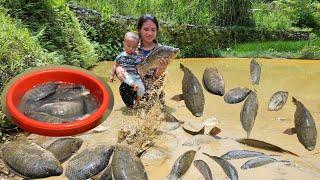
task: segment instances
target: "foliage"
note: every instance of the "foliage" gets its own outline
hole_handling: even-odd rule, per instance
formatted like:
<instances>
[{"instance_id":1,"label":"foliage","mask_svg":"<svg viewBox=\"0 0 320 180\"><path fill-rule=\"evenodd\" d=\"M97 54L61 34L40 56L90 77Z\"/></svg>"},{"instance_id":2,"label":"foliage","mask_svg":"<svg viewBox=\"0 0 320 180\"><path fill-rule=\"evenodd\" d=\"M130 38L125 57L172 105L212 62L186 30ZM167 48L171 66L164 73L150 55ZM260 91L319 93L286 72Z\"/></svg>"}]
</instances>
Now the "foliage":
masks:
<instances>
[{"instance_id":1,"label":"foliage","mask_svg":"<svg viewBox=\"0 0 320 180\"><path fill-rule=\"evenodd\" d=\"M289 29L293 27L300 28L312 28L314 32L318 32L320 28L320 2L315 0L306 0L302 1L292 0L280 0L267 3L259 1L255 1L254 6L254 10L256 10L253 14L255 22L258 27L262 27L274 29Z\"/></svg>"},{"instance_id":2,"label":"foliage","mask_svg":"<svg viewBox=\"0 0 320 180\"><path fill-rule=\"evenodd\" d=\"M225 27L230 26L252 26L253 24L252 18L251 11L252 2L247 0L215 0L213 4L212 11L214 16L212 24L217 26L221 26Z\"/></svg>"},{"instance_id":3,"label":"foliage","mask_svg":"<svg viewBox=\"0 0 320 180\"><path fill-rule=\"evenodd\" d=\"M242 43L237 45L233 48L227 48L226 50L222 51L222 55L225 56L249 57L259 57L272 58L276 57L287 58L292 58L315 59L320 59L320 39L313 35L312 34L310 40L298 41L276 41L254 42Z\"/></svg>"},{"instance_id":4,"label":"foliage","mask_svg":"<svg viewBox=\"0 0 320 180\"><path fill-rule=\"evenodd\" d=\"M21 20L22 24L26 25L39 40L42 46L54 55L56 55L55 60L55 64L66 64L88 68L92 66L96 63L97 59L93 46L88 41L85 37L76 18L65 4L64 0L55 1L45 0L38 1L38 0L25 1L15 0L5 0L4 6L9 9L9 14L13 17Z\"/></svg>"},{"instance_id":5,"label":"foliage","mask_svg":"<svg viewBox=\"0 0 320 180\"><path fill-rule=\"evenodd\" d=\"M32 37L29 31L25 28L18 22L7 16L4 9L1 9L4 11L0 11L0 68L0 92L2 92L5 84L11 79L18 74L22 72L31 67L39 66L49 64L52 60L48 54L44 52L36 38ZM0 127L6 126L8 123L1 111L0 113Z\"/></svg>"}]
</instances>

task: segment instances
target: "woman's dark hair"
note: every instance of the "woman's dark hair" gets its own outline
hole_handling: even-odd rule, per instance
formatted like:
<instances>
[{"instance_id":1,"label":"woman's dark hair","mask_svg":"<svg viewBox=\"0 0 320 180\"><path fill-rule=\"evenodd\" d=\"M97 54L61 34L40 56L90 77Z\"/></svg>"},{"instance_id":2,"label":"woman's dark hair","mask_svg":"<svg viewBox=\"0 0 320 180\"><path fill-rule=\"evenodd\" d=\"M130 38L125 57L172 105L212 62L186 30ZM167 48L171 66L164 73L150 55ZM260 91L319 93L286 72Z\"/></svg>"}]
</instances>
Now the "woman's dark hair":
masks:
<instances>
[{"instance_id":1,"label":"woman's dark hair","mask_svg":"<svg viewBox=\"0 0 320 180\"><path fill-rule=\"evenodd\" d=\"M157 30L158 32L159 26L159 25L156 17L150 14L146 14L142 15L138 20L137 27L138 30L140 30L143 24L144 23L149 20L153 21L156 25Z\"/></svg>"}]
</instances>

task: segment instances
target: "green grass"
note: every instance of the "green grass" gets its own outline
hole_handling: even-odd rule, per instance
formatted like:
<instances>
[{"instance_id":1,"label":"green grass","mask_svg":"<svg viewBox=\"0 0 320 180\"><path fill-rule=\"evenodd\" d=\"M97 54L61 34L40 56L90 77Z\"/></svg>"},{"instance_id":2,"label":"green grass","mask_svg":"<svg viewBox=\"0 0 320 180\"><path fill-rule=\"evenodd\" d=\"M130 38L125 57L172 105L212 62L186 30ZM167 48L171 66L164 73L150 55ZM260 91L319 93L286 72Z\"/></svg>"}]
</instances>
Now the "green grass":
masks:
<instances>
[{"instance_id":1,"label":"green grass","mask_svg":"<svg viewBox=\"0 0 320 180\"><path fill-rule=\"evenodd\" d=\"M278 41L256 42L244 43L236 45L235 47L226 49L221 52L222 56L227 57L233 56L242 57L257 57L274 58L278 57L283 58L301 58L320 59L320 39L316 39L311 41Z\"/></svg>"}]
</instances>

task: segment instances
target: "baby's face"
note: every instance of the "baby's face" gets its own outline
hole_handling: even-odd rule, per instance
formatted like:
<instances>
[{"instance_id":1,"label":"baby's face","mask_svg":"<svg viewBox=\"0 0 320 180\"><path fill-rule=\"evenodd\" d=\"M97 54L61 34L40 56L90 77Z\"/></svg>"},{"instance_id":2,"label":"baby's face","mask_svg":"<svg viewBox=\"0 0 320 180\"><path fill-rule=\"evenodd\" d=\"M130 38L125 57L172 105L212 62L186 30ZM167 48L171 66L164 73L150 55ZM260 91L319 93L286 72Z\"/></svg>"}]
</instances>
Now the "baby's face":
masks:
<instances>
[{"instance_id":1,"label":"baby's face","mask_svg":"<svg viewBox=\"0 0 320 180\"><path fill-rule=\"evenodd\" d=\"M138 41L136 39L132 38L129 37L129 38L124 39L123 46L124 44L124 49L127 54L134 54L134 53L136 50L138 45Z\"/></svg>"}]
</instances>

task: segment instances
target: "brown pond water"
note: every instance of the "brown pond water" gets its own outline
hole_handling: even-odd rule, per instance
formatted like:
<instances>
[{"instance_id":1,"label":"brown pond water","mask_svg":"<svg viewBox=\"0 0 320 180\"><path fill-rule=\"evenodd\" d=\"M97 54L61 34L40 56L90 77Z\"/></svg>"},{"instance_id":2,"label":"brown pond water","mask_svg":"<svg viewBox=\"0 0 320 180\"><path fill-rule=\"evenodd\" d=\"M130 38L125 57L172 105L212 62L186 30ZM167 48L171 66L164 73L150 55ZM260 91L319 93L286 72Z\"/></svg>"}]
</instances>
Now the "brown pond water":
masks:
<instances>
[{"instance_id":1,"label":"brown pond water","mask_svg":"<svg viewBox=\"0 0 320 180\"><path fill-rule=\"evenodd\" d=\"M174 95L181 93L183 72L179 69L179 63L183 63L187 67L201 80L205 67L217 67L224 79L226 92L232 88L243 86L252 89L249 69L250 59L228 58L178 59L172 61L167 70L168 74L168 80L164 88L166 104L172 109L172 114L178 119L184 121L188 120L201 122L209 118L215 118L219 121L217 126L223 131L218 136L225 139L200 146L181 146L184 142L192 136L183 131L181 127L170 132L169 138L164 142L167 146L167 158L153 162L144 162L149 179L154 180L166 179L176 159L183 153L191 149L197 150L195 159L202 159L210 166L214 179L228 179L220 166L201 152L205 152L212 155L219 156L231 150L241 149L258 151L270 155L274 155L278 158L293 161L292 165L286 165L282 163L272 163L261 167L245 170L239 169L248 159L230 160L237 170L240 179L275 179L320 179L320 142L319 137L314 151L307 151L298 140L296 135L283 134L284 130L294 126L294 117L295 107L291 100L293 95L306 106L314 117L319 135L320 121L320 81L320 61L304 60L264 59L256 59L263 66L259 85L255 86L258 95L259 107L255 123L250 138L266 141L282 148L297 153L300 157L253 148L238 143L232 138L245 138L246 134L240 123L240 112L243 102L236 104L228 104L224 102L223 97L211 94L204 90L205 100L205 110L203 116L197 118L192 115L185 106L183 101L177 102L170 99ZM96 144L115 144L117 140L117 133L124 120L131 120L132 116L124 115L121 110L124 106L119 94L118 88L121 82L117 81L109 84L114 94L115 104L112 112L102 126L109 128L104 132L87 135L83 135L84 143L80 150ZM280 90L289 91L288 101L280 111L268 111L267 106L270 98L273 93ZM91 70L107 81L113 62L103 62ZM184 180L196 180L205 179L192 164L190 168L182 178ZM52 177L47 179L66 179L63 174L59 177ZM63 163L64 168L68 163Z\"/></svg>"}]
</instances>

